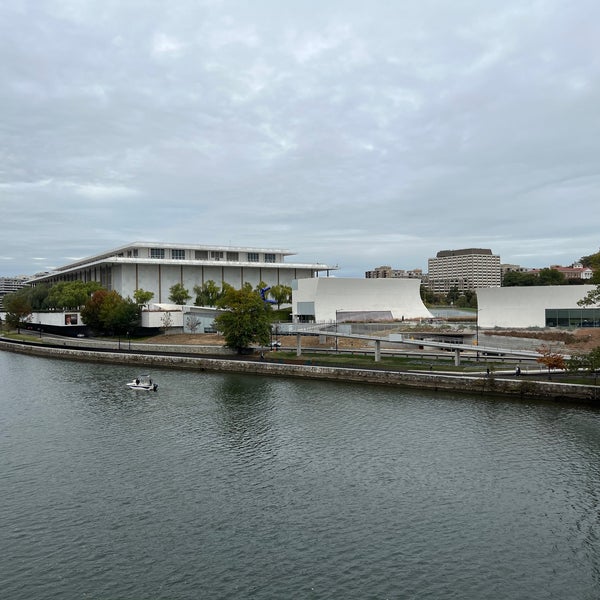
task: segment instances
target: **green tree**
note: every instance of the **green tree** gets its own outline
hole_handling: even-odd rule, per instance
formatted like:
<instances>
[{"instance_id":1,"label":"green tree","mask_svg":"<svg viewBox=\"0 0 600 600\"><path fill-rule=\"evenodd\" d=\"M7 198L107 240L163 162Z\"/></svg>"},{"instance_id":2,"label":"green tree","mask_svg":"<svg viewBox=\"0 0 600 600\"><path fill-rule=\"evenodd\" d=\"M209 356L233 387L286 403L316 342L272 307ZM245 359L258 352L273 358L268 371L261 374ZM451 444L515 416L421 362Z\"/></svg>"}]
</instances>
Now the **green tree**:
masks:
<instances>
[{"instance_id":1,"label":"green tree","mask_svg":"<svg viewBox=\"0 0 600 600\"><path fill-rule=\"evenodd\" d=\"M591 290L580 300L576 303L580 306L585 307L600 305L600 283L597 287Z\"/></svg>"},{"instance_id":2,"label":"green tree","mask_svg":"<svg viewBox=\"0 0 600 600\"><path fill-rule=\"evenodd\" d=\"M101 306L99 315L104 331L114 334L124 334L138 324L139 320L139 306L129 298L124 299L115 290L107 293Z\"/></svg>"},{"instance_id":3,"label":"green tree","mask_svg":"<svg viewBox=\"0 0 600 600\"><path fill-rule=\"evenodd\" d=\"M287 304L291 303L292 299L292 290L291 286L279 284L278 285L272 286L268 292L271 297L276 301L278 309L281 308L281 304Z\"/></svg>"},{"instance_id":4,"label":"green tree","mask_svg":"<svg viewBox=\"0 0 600 600\"><path fill-rule=\"evenodd\" d=\"M567 369L571 372L585 371L594 374L595 386L597 383L597 373L600 368L600 347L597 347L587 353L573 354L567 362Z\"/></svg>"},{"instance_id":5,"label":"green tree","mask_svg":"<svg viewBox=\"0 0 600 600\"><path fill-rule=\"evenodd\" d=\"M217 329L223 332L227 347L235 349L240 353L255 343L262 345L267 345L270 337L270 322L268 314L271 307L263 301L259 293L252 289L251 284L245 284L239 291L229 287L224 296L218 301L218 306L227 310L215 318L215 322Z\"/></svg>"},{"instance_id":6,"label":"green tree","mask_svg":"<svg viewBox=\"0 0 600 600\"><path fill-rule=\"evenodd\" d=\"M446 300L448 304L453 304L457 301L460 296L460 292L457 286L455 286L450 289L446 295Z\"/></svg>"},{"instance_id":7,"label":"green tree","mask_svg":"<svg viewBox=\"0 0 600 600\"><path fill-rule=\"evenodd\" d=\"M181 283L177 283L170 287L169 290L170 291L169 300L175 304L180 305L184 305L192 298L188 291Z\"/></svg>"},{"instance_id":8,"label":"green tree","mask_svg":"<svg viewBox=\"0 0 600 600\"><path fill-rule=\"evenodd\" d=\"M84 323L95 332L100 333L103 331L103 325L100 313L103 304L106 297L109 293L106 289L100 289L93 293L81 310L81 316Z\"/></svg>"},{"instance_id":9,"label":"green tree","mask_svg":"<svg viewBox=\"0 0 600 600\"><path fill-rule=\"evenodd\" d=\"M581 257L580 261L582 266L590 268L596 272L600 272L600 250L599 252L592 254L588 256Z\"/></svg>"},{"instance_id":10,"label":"green tree","mask_svg":"<svg viewBox=\"0 0 600 600\"><path fill-rule=\"evenodd\" d=\"M46 298L46 304L48 308L52 308L58 310L76 310L85 305L90 296L102 287L97 281L85 282L79 280L70 282L60 282L52 286Z\"/></svg>"},{"instance_id":11,"label":"green tree","mask_svg":"<svg viewBox=\"0 0 600 600\"><path fill-rule=\"evenodd\" d=\"M538 275L538 285L566 285L566 280L565 275L559 271L555 269L549 268L541 269Z\"/></svg>"},{"instance_id":12,"label":"green tree","mask_svg":"<svg viewBox=\"0 0 600 600\"><path fill-rule=\"evenodd\" d=\"M16 328L20 333L20 326L23 321L27 321L30 317L32 310L30 299L30 288L23 288L11 293L5 295L3 301L4 310L6 311L6 322L9 327Z\"/></svg>"},{"instance_id":13,"label":"green tree","mask_svg":"<svg viewBox=\"0 0 600 600\"><path fill-rule=\"evenodd\" d=\"M207 306L214 307L216 304L221 294L221 289L213 280L209 280L200 285L194 286L193 290L196 295L196 298L194 304L197 306Z\"/></svg>"},{"instance_id":14,"label":"green tree","mask_svg":"<svg viewBox=\"0 0 600 600\"><path fill-rule=\"evenodd\" d=\"M153 292L143 290L142 288L139 288L134 291L134 299L135 303L139 306L147 305L151 301L154 296Z\"/></svg>"},{"instance_id":15,"label":"green tree","mask_svg":"<svg viewBox=\"0 0 600 600\"><path fill-rule=\"evenodd\" d=\"M115 291L109 292L101 288L94 293L81 310L81 316L86 325L97 333L112 334L124 334L139 324L140 308L131 298L124 299Z\"/></svg>"},{"instance_id":16,"label":"green tree","mask_svg":"<svg viewBox=\"0 0 600 600\"><path fill-rule=\"evenodd\" d=\"M514 271L510 271L505 273L502 280L502 287L510 287L533 286L538 285L538 279L536 274L532 273Z\"/></svg>"}]
</instances>

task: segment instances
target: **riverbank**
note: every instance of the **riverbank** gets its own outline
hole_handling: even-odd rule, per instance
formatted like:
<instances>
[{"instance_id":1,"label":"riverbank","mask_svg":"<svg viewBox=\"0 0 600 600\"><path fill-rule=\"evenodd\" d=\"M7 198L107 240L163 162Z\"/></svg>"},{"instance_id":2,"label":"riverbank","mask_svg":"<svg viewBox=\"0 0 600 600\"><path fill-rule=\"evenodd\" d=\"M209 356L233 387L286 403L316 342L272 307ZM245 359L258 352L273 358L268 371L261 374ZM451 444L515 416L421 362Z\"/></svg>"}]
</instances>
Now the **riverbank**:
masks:
<instances>
[{"instance_id":1,"label":"riverbank","mask_svg":"<svg viewBox=\"0 0 600 600\"><path fill-rule=\"evenodd\" d=\"M309 361L295 360L277 362L250 360L228 357L208 357L200 355L192 356L174 353L138 353L128 352L124 349L119 352L60 347L2 339L0 343L0 350L38 356L99 363L128 364L146 371L153 367L159 367L201 371L230 372L285 377L297 377L346 382L355 382L441 391L451 391L479 395L493 395L542 400L580 402L600 405L600 389L593 386L534 381L512 377L492 376L456 375L421 372L406 372L360 368L350 368L310 365Z\"/></svg>"}]
</instances>

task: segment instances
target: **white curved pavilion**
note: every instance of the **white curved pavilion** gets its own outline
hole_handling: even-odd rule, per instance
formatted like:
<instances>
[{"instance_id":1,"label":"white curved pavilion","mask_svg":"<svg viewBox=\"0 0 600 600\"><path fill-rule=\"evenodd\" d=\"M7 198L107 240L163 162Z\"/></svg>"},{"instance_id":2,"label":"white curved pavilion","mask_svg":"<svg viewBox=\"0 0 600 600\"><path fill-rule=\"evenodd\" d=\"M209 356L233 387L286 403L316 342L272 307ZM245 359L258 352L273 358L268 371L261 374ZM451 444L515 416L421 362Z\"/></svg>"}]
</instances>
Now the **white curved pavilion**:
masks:
<instances>
[{"instance_id":1,"label":"white curved pavilion","mask_svg":"<svg viewBox=\"0 0 600 600\"><path fill-rule=\"evenodd\" d=\"M292 313L295 321L331 322L336 321L365 320L375 321L411 319L428 319L433 317L422 301L420 294L420 279L380 279L334 278L327 278L300 279L293 282L292 303Z\"/></svg>"}]
</instances>

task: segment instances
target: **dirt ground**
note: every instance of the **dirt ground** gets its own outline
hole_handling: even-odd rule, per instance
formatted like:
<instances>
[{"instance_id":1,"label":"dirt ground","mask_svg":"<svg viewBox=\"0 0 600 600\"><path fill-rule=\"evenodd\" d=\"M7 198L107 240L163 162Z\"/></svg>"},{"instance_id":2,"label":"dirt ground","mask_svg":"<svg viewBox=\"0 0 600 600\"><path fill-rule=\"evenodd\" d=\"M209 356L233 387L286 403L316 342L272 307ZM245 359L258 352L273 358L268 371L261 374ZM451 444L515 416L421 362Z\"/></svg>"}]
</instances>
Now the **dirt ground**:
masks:
<instances>
[{"instance_id":1,"label":"dirt ground","mask_svg":"<svg viewBox=\"0 0 600 600\"><path fill-rule=\"evenodd\" d=\"M145 340L145 343L190 345L223 346L225 343L223 337L217 334L170 334L156 336ZM303 336L303 345L306 346L328 348L334 345L333 338L326 338L325 343L319 343L319 336ZM340 338L338 341L338 347L347 349L364 347L365 343L360 340L354 339L346 339ZM295 348L296 344L296 336L289 336L279 335L277 339L281 342L282 346Z\"/></svg>"},{"instance_id":2,"label":"dirt ground","mask_svg":"<svg viewBox=\"0 0 600 600\"><path fill-rule=\"evenodd\" d=\"M583 328L568 332L564 331L516 331L508 330L501 332L494 330L493 335L500 335L510 337L536 339L541 343L563 342L565 350L570 353L577 352L586 352L600 346L600 328ZM148 339L145 343L215 346L224 346L224 338L217 334L173 334L156 336ZM326 338L324 343L319 343L319 336L303 337L303 346L330 348L335 344L333 338ZM337 347L347 349L364 347L366 343L360 340L339 338ZM279 336L278 338L283 347L295 348L296 342L296 336Z\"/></svg>"}]
</instances>

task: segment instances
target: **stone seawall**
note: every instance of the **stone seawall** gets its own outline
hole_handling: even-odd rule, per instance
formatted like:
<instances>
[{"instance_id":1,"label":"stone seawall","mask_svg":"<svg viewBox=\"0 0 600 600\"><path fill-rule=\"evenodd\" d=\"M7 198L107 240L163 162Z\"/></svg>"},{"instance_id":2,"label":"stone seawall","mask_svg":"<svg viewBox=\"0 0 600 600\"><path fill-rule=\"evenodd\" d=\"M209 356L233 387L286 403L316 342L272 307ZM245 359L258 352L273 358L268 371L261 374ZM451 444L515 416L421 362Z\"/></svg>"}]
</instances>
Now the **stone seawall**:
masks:
<instances>
[{"instance_id":1,"label":"stone seawall","mask_svg":"<svg viewBox=\"0 0 600 600\"><path fill-rule=\"evenodd\" d=\"M354 382L396 386L437 391L449 391L480 395L498 395L530 399L583 402L600 405L600 389L593 386L534 381L523 378L507 378L435 374L318 366L283 362L275 363L250 360L208 358L198 357L142 355L123 352L101 352L90 350L47 347L34 344L11 342L0 339L0 350L38 356L99 363L142 365L146 371L151 367L162 367L202 371L231 372L286 377L298 377L347 382Z\"/></svg>"}]
</instances>

